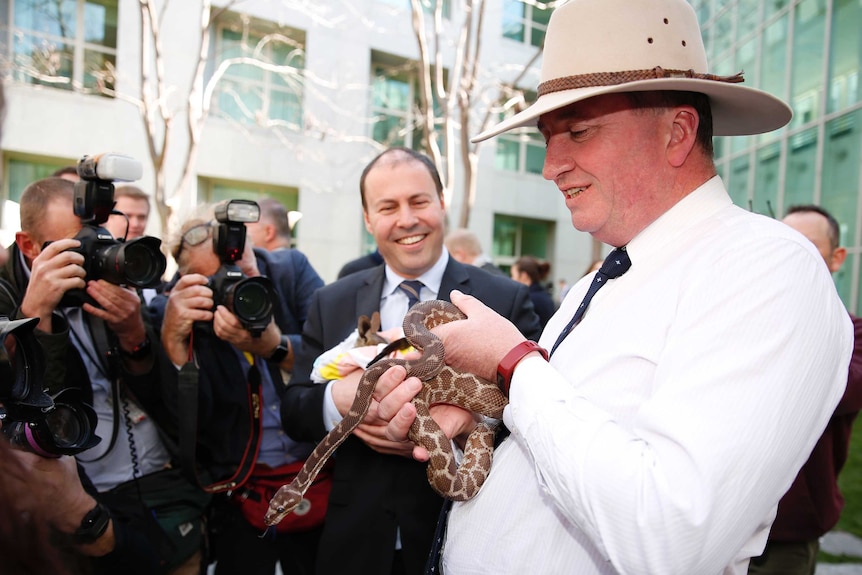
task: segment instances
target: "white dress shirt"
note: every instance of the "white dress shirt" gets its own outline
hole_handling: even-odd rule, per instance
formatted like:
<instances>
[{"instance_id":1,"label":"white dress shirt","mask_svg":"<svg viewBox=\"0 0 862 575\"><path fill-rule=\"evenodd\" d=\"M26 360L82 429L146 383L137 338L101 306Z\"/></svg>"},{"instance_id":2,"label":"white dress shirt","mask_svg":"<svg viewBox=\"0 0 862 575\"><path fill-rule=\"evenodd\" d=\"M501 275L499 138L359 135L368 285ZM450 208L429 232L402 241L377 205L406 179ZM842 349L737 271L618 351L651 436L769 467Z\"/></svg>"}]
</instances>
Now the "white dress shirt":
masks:
<instances>
[{"instance_id":1,"label":"white dress shirt","mask_svg":"<svg viewBox=\"0 0 862 575\"><path fill-rule=\"evenodd\" d=\"M504 419L513 434L496 452L490 477L476 498L453 506L444 551L444 572L448 575L479 573L723 575L746 573L749 558L762 552L777 505L822 432L845 388L853 339L852 325L820 254L809 241L785 225L734 206L717 176L678 203L628 244L632 269L597 292L583 319L547 363L535 357L517 366ZM539 341L549 349L578 306L593 275L575 285Z\"/></svg>"}]
</instances>

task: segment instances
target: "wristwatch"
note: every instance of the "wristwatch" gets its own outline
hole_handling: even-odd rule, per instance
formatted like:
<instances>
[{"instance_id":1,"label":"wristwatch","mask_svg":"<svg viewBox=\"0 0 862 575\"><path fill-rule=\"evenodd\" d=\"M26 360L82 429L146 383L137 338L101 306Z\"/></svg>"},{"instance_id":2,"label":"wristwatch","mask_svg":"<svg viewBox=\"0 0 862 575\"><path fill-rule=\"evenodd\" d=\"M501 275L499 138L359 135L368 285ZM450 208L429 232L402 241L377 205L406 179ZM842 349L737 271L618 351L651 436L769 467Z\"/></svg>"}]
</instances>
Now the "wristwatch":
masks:
<instances>
[{"instance_id":1,"label":"wristwatch","mask_svg":"<svg viewBox=\"0 0 862 575\"><path fill-rule=\"evenodd\" d=\"M548 352L534 341L526 340L517 345L511 350L506 355L497 366L497 384L499 388L508 399L509 393L509 389L514 370L518 363L527 355L535 351L541 354L543 358L547 361L549 358Z\"/></svg>"},{"instance_id":2,"label":"wristwatch","mask_svg":"<svg viewBox=\"0 0 862 575\"><path fill-rule=\"evenodd\" d=\"M102 504L97 502L96 506L86 514L82 520L80 525L73 535L74 541L78 544L90 544L96 542L106 531L111 518L107 508Z\"/></svg>"},{"instance_id":3,"label":"wristwatch","mask_svg":"<svg viewBox=\"0 0 862 575\"><path fill-rule=\"evenodd\" d=\"M289 353L290 347L288 336L283 334L280 338L280 343L276 347L267 360L273 363L279 364L286 358Z\"/></svg>"},{"instance_id":4,"label":"wristwatch","mask_svg":"<svg viewBox=\"0 0 862 575\"><path fill-rule=\"evenodd\" d=\"M132 360L140 360L146 357L150 354L152 346L151 342L148 336L145 336L144 341L134 347L131 351L127 351L120 347L119 349L122 356Z\"/></svg>"}]
</instances>

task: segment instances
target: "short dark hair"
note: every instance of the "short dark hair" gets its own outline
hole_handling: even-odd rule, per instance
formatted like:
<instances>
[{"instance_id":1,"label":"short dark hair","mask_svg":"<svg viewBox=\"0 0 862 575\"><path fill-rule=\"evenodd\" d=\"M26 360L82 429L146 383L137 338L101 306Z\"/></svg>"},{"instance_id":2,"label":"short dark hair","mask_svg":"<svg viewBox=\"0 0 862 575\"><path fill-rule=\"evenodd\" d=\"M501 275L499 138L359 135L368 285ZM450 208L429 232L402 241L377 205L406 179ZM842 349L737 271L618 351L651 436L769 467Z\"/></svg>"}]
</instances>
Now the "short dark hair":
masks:
<instances>
[{"instance_id":1,"label":"short dark hair","mask_svg":"<svg viewBox=\"0 0 862 575\"><path fill-rule=\"evenodd\" d=\"M840 227L838 221L826 210L820 206L811 204L797 205L790 206L786 212L785 216L796 213L815 213L820 215L827 219L829 231L828 233L831 249L837 249L840 244Z\"/></svg>"},{"instance_id":2,"label":"short dark hair","mask_svg":"<svg viewBox=\"0 0 862 575\"><path fill-rule=\"evenodd\" d=\"M287 210L282 203L272 198L263 198L257 201L260 208L261 220L265 218L273 224L279 237L290 240L291 236L291 232Z\"/></svg>"},{"instance_id":3,"label":"short dark hair","mask_svg":"<svg viewBox=\"0 0 862 575\"><path fill-rule=\"evenodd\" d=\"M121 197L126 197L138 200L145 200L149 206L150 200L150 196L140 188L132 185L125 185L123 186L116 187L114 195L115 199Z\"/></svg>"},{"instance_id":4,"label":"short dark hair","mask_svg":"<svg viewBox=\"0 0 862 575\"><path fill-rule=\"evenodd\" d=\"M523 255L514 264L520 272L526 272L532 283L540 283L545 280L550 271L550 264L545 261L541 261L535 257L530 255Z\"/></svg>"},{"instance_id":5,"label":"short dark hair","mask_svg":"<svg viewBox=\"0 0 862 575\"><path fill-rule=\"evenodd\" d=\"M367 210L367 206L365 192L365 183L368 173L379 163L385 160L386 165L395 165L406 162L417 162L424 166L428 171L433 181L439 197L443 199L443 185L437 168L432 160L427 156L410 148L402 147L392 147L379 154L365 167L361 175L359 185L363 210Z\"/></svg>"},{"instance_id":6,"label":"short dark hair","mask_svg":"<svg viewBox=\"0 0 862 575\"><path fill-rule=\"evenodd\" d=\"M20 207L20 230L35 235L42 239L42 231L39 225L49 204L57 199L67 199L70 206L70 217L75 217L71 211L74 195L74 183L69 180L58 177L50 177L30 183L22 193L19 201Z\"/></svg>"},{"instance_id":7,"label":"short dark hair","mask_svg":"<svg viewBox=\"0 0 862 575\"><path fill-rule=\"evenodd\" d=\"M77 177L78 176L77 167L75 166L65 166L56 170L52 173L50 177L61 177L67 174L71 174Z\"/></svg>"},{"instance_id":8,"label":"short dark hair","mask_svg":"<svg viewBox=\"0 0 862 575\"><path fill-rule=\"evenodd\" d=\"M667 108L684 105L692 106L698 114L699 122L696 139L700 146L709 157L713 157L714 152L713 145L713 122L709 98L704 94L695 92L677 91L660 91L629 92L625 93L633 107L638 109L657 108Z\"/></svg>"}]
</instances>

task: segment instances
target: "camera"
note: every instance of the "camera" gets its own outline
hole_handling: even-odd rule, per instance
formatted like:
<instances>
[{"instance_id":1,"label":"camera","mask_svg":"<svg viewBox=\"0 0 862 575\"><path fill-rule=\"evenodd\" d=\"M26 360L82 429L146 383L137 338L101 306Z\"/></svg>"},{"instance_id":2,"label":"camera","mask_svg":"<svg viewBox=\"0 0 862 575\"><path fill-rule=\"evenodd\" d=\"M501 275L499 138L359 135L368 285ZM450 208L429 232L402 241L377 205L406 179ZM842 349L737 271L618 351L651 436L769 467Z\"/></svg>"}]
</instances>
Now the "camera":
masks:
<instances>
[{"instance_id":1,"label":"camera","mask_svg":"<svg viewBox=\"0 0 862 575\"><path fill-rule=\"evenodd\" d=\"M85 402L80 389L70 388L62 390L53 396L48 395L42 387L42 375L44 371L44 360L41 347L33 332L39 320L34 318L11 321L4 317L0 317L0 419L3 433L13 446L31 451L45 457L58 457L62 455L75 455L98 444L101 440L95 433L97 418L93 407Z\"/></svg>"},{"instance_id":2,"label":"camera","mask_svg":"<svg viewBox=\"0 0 862 575\"><path fill-rule=\"evenodd\" d=\"M245 329L249 331L253 337L259 337L270 322L273 314L274 289L270 279L264 276L247 277L235 263L241 259L245 247L246 235L245 223L258 221L260 213L259 205L255 201L237 199L219 203L215 208L215 218L218 223L213 232L213 248L221 263L219 270L209 280L215 305L223 305L235 314Z\"/></svg>"},{"instance_id":3,"label":"camera","mask_svg":"<svg viewBox=\"0 0 862 575\"><path fill-rule=\"evenodd\" d=\"M80 247L73 249L85 256L84 267L87 279L103 279L116 285L129 285L139 288L154 287L158 285L166 268L166 257L160 252L161 239L147 236L128 241L115 239L102 225L112 213L121 214L114 211L114 181L134 181L142 176L142 165L132 158L116 154L103 154L95 156L84 156L77 164L77 172L82 179L75 184L73 212L81 219L83 226L75 238L80 241ZM83 289L74 289L66 292L59 303L60 307L80 306L84 303L96 304Z\"/></svg>"}]
</instances>

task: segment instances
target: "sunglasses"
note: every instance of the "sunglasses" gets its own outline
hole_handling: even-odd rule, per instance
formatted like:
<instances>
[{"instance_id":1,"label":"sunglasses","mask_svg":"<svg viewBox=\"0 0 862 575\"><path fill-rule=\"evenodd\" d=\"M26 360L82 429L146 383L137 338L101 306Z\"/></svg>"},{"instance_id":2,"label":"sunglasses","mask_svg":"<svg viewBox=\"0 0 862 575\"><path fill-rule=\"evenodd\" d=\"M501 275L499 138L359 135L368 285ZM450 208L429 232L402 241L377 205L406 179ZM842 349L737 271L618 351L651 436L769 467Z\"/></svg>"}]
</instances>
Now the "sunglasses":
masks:
<instances>
[{"instance_id":1,"label":"sunglasses","mask_svg":"<svg viewBox=\"0 0 862 575\"><path fill-rule=\"evenodd\" d=\"M195 225L182 234L176 254L175 253L174 258L177 262L185 244L193 247L201 244L209 238L211 237L211 231L216 222L211 221L204 223Z\"/></svg>"}]
</instances>

